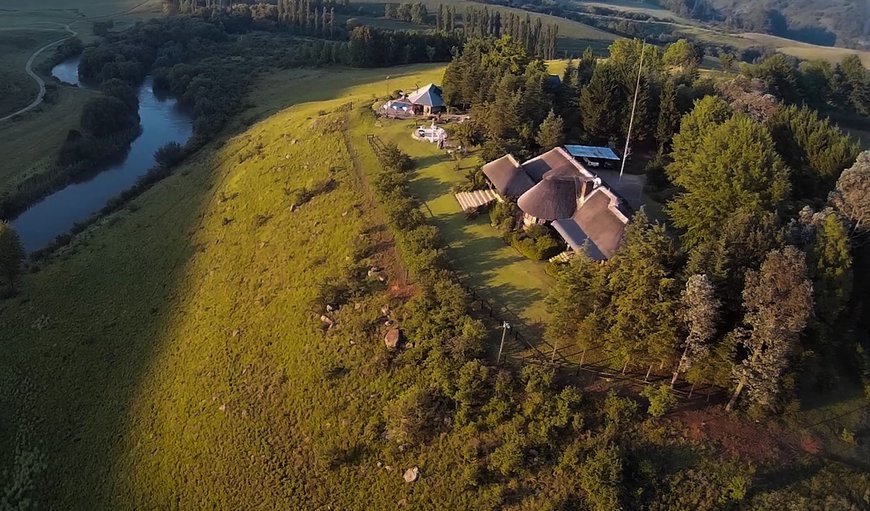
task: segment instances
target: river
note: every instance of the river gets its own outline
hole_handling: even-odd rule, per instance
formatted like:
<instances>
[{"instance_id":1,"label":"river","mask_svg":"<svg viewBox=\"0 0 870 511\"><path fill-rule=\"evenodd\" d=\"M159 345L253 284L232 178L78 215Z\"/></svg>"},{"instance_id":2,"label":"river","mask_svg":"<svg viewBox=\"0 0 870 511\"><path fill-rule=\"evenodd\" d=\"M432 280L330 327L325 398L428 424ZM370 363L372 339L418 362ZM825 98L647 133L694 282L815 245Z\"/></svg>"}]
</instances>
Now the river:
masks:
<instances>
[{"instance_id":1,"label":"river","mask_svg":"<svg viewBox=\"0 0 870 511\"><path fill-rule=\"evenodd\" d=\"M155 95L153 89L150 75L138 89L139 109L142 130L140 136L133 141L127 154L122 162L108 167L84 181L73 183L34 204L11 222L20 237L26 251L30 252L46 247L58 236L69 231L75 223L88 219L106 205L108 201L130 187L155 164L154 154L157 149L170 142L185 144L192 134L192 118L178 104L175 98ZM83 87L78 76L78 57L64 62L53 68L52 75L66 84ZM46 148L52 152L58 148Z\"/></svg>"}]
</instances>

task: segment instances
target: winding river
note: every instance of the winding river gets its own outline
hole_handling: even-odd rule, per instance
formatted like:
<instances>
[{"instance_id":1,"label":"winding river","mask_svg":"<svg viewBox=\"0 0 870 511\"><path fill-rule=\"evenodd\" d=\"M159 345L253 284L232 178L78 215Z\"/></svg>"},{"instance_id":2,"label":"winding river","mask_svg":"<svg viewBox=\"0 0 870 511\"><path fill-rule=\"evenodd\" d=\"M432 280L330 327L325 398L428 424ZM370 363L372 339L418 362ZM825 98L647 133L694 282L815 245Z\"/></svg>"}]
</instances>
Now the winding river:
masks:
<instances>
[{"instance_id":1,"label":"winding river","mask_svg":"<svg viewBox=\"0 0 870 511\"><path fill-rule=\"evenodd\" d=\"M111 199L130 187L155 164L154 154L157 149L170 142L185 144L192 134L192 117L181 109L176 99L157 95L153 91L151 76L138 89L139 109L142 131L140 136L133 141L127 154L121 163L107 167L89 179L71 184L34 204L12 221L26 250L30 252L46 247L58 236L69 231L75 223L85 220L100 210ZM52 75L66 84L82 87L78 75L78 57L62 63L53 68Z\"/></svg>"}]
</instances>

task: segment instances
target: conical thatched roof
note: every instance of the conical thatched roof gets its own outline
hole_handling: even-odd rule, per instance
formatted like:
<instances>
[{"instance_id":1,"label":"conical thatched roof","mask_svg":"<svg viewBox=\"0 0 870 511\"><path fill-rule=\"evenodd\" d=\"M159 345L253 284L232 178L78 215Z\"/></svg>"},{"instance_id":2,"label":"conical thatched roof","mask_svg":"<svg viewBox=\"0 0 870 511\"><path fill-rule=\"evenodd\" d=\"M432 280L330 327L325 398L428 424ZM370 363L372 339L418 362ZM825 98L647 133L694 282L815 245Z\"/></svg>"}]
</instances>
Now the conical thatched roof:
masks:
<instances>
[{"instance_id":1,"label":"conical thatched roof","mask_svg":"<svg viewBox=\"0 0 870 511\"><path fill-rule=\"evenodd\" d=\"M501 195L507 197L518 197L530 189L535 184L514 158L508 154L483 166L482 171L496 188Z\"/></svg>"},{"instance_id":2,"label":"conical thatched roof","mask_svg":"<svg viewBox=\"0 0 870 511\"><path fill-rule=\"evenodd\" d=\"M577 201L584 185L583 180L578 177L571 177L556 175L546 177L533 187L519 197L517 204L521 210L527 214L542 220L548 221L569 218L573 215L577 207Z\"/></svg>"}]
</instances>

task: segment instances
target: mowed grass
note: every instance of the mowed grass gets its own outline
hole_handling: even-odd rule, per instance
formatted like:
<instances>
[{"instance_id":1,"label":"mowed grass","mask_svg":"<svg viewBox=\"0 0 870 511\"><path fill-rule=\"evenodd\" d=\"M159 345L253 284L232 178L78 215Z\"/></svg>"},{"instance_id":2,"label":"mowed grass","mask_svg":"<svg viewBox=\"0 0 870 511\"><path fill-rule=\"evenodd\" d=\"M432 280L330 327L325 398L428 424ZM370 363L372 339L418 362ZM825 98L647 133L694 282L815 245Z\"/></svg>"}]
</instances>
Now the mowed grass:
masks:
<instances>
[{"instance_id":1,"label":"mowed grass","mask_svg":"<svg viewBox=\"0 0 870 511\"><path fill-rule=\"evenodd\" d=\"M380 411L418 376L413 363L394 367L384 363L380 311L389 299L376 289L336 312L337 327L324 334L319 318L325 304L314 302L321 284L341 279L359 249L384 228L377 205L370 203L363 178L378 170L360 141L368 127L344 122L358 115L334 111L350 97L362 100L384 84L363 80L404 70L333 71L341 78L330 81L330 71L317 70L312 79L269 92L275 109L282 102L293 107L255 121L237 135L210 145L122 211L103 220L23 280L19 296L0 302L4 356L0 361L0 467L22 468L20 453L37 452L45 464L44 472L23 467L25 476L33 476L40 508L57 509L273 508L278 509L394 509L403 498L414 509L485 509L483 488L458 492L463 447L475 433L461 430L400 452L381 440ZM292 191L335 180L303 206L291 208ZM412 486L402 481L402 470L417 465L424 476ZM439 69L420 66L418 81ZM407 68L403 79L415 79Z\"/></svg>"},{"instance_id":2,"label":"mowed grass","mask_svg":"<svg viewBox=\"0 0 870 511\"><path fill-rule=\"evenodd\" d=\"M50 98L40 106L23 115L20 120L0 123L0 154L4 155L3 163L0 167L0 196L14 189L18 184L31 175L38 173L48 166L65 139L69 130L78 128L81 111L85 102L97 93L65 86L51 86L55 89L46 97Z\"/></svg>"},{"instance_id":3,"label":"mowed grass","mask_svg":"<svg viewBox=\"0 0 870 511\"><path fill-rule=\"evenodd\" d=\"M775 47L780 52L805 60L819 59L834 62L840 62L848 55L858 55L865 67L870 68L870 51L866 51L844 48L823 46L805 43L771 35L755 33L746 33L738 36L754 43Z\"/></svg>"}]
</instances>

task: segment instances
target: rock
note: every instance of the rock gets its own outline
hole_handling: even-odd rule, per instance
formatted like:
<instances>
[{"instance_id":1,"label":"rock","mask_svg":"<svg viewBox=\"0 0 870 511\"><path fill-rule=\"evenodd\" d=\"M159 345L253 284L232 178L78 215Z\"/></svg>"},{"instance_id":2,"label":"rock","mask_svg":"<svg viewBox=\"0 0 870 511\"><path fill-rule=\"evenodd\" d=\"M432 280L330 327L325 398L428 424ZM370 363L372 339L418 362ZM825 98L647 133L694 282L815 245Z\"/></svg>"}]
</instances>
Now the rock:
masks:
<instances>
[{"instance_id":1,"label":"rock","mask_svg":"<svg viewBox=\"0 0 870 511\"><path fill-rule=\"evenodd\" d=\"M334 309L332 305L328 304L326 306L326 310L327 312L331 312L335 310Z\"/></svg>"},{"instance_id":2,"label":"rock","mask_svg":"<svg viewBox=\"0 0 870 511\"><path fill-rule=\"evenodd\" d=\"M386 465L385 464L384 469L388 471L392 471L392 466L388 465Z\"/></svg>"},{"instance_id":3,"label":"rock","mask_svg":"<svg viewBox=\"0 0 870 511\"><path fill-rule=\"evenodd\" d=\"M294 204L291 204L290 209L290 213L295 212L296 208L297 210L297 206L294 202Z\"/></svg>"},{"instance_id":4,"label":"rock","mask_svg":"<svg viewBox=\"0 0 870 511\"><path fill-rule=\"evenodd\" d=\"M325 315L321 315L320 319L323 325L328 328L333 326L334 325L334 321L327 316Z\"/></svg>"},{"instance_id":5,"label":"rock","mask_svg":"<svg viewBox=\"0 0 870 511\"><path fill-rule=\"evenodd\" d=\"M388 349L392 350L397 348L401 340L401 331L398 329L390 329L386 334L384 340L385 344Z\"/></svg>"},{"instance_id":6,"label":"rock","mask_svg":"<svg viewBox=\"0 0 870 511\"><path fill-rule=\"evenodd\" d=\"M381 307L381 312L384 316L388 316L390 311L389 307L385 305Z\"/></svg>"},{"instance_id":7,"label":"rock","mask_svg":"<svg viewBox=\"0 0 870 511\"><path fill-rule=\"evenodd\" d=\"M383 463L380 461L377 462L377 467L380 468L383 466Z\"/></svg>"},{"instance_id":8,"label":"rock","mask_svg":"<svg viewBox=\"0 0 870 511\"><path fill-rule=\"evenodd\" d=\"M385 326L389 327L393 325L393 321L389 320L386 320L385 322Z\"/></svg>"},{"instance_id":9,"label":"rock","mask_svg":"<svg viewBox=\"0 0 870 511\"><path fill-rule=\"evenodd\" d=\"M225 404L221 404L223 405L219 406L219 410L222 412L225 412L226 408L226 406Z\"/></svg>"},{"instance_id":10,"label":"rock","mask_svg":"<svg viewBox=\"0 0 870 511\"><path fill-rule=\"evenodd\" d=\"M397 502L397 507L403 508L407 506L408 504L407 499L402 499Z\"/></svg>"},{"instance_id":11,"label":"rock","mask_svg":"<svg viewBox=\"0 0 870 511\"><path fill-rule=\"evenodd\" d=\"M415 482L419 477L419 470L416 466L406 470L403 475L404 482L410 483Z\"/></svg>"},{"instance_id":12,"label":"rock","mask_svg":"<svg viewBox=\"0 0 870 511\"><path fill-rule=\"evenodd\" d=\"M354 309L355 311L359 311L362 307L362 304L358 302L356 303L354 303Z\"/></svg>"},{"instance_id":13,"label":"rock","mask_svg":"<svg viewBox=\"0 0 870 511\"><path fill-rule=\"evenodd\" d=\"M234 329L231 335L234 338L239 336L240 334L240 330L241 329L238 328Z\"/></svg>"}]
</instances>

